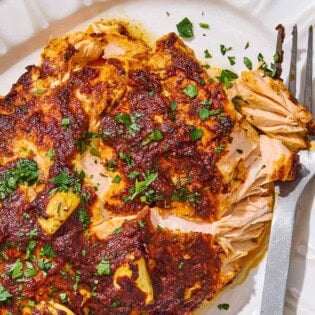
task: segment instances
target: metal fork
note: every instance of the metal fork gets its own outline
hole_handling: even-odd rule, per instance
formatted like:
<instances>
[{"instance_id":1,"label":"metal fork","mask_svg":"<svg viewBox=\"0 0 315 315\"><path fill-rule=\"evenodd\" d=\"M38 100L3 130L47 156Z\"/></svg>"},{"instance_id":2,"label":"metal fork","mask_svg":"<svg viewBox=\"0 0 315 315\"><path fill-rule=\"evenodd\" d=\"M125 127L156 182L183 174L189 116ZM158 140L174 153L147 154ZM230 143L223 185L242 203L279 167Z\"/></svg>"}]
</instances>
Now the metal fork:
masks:
<instances>
[{"instance_id":1,"label":"metal fork","mask_svg":"<svg viewBox=\"0 0 315 315\"><path fill-rule=\"evenodd\" d=\"M278 184L280 194L279 195L272 223L267 260L260 314L269 315L280 315L284 314L284 308L288 275L293 234L296 210L301 196L306 186L314 176L315 172L315 151L303 151L299 153L302 168L298 176L294 181ZM302 103L310 111L315 115L315 104L312 105L312 65L313 43L313 29L310 25L309 30L305 82L304 99ZM297 29L295 24L292 34L293 36L292 45L291 62L288 87L294 97L296 90ZM282 58L282 29L278 29L278 36L276 53ZM281 63L277 63L277 73L281 73Z\"/></svg>"}]
</instances>

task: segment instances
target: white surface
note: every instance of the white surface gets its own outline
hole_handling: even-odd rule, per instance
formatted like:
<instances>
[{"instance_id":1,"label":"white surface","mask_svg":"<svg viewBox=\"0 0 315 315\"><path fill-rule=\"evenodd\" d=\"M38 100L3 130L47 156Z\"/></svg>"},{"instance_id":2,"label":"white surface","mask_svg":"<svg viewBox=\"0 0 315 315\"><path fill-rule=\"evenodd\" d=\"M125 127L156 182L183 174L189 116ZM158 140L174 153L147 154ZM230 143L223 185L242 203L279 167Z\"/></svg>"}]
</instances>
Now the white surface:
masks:
<instances>
[{"instance_id":1,"label":"white surface","mask_svg":"<svg viewBox=\"0 0 315 315\"><path fill-rule=\"evenodd\" d=\"M263 54L266 60L271 61L274 50L276 37L275 26L281 22L286 28L287 34L284 44L285 55L284 68L284 79L287 75L290 53L291 27L296 23L299 29L298 73L304 73L306 40L308 25L315 23L315 3L311 0L238 0L197 0L193 1L159 0L100 1L84 0L0 0L0 94L7 94L11 85L24 71L25 65L38 63L40 50L50 37L59 36L74 29L87 25L89 21L101 18L119 17L139 21L156 37L171 31L176 31L176 24L184 17L189 17L194 24L195 38L185 42L194 49L199 59L204 60L203 52L206 48L214 57L208 61L212 64L239 72L245 68L242 61L244 56L250 57L254 62L259 52ZM315 274L315 207L313 199L315 192L314 180L303 196L298 214L286 306L286 314L315 314L314 284ZM258 314L263 281L264 260L259 266L251 271L245 282L233 288L228 288L209 306L203 310L201 314ZM231 67L226 56L222 56L219 47L220 43L234 48L227 55L236 57L236 65ZM230 303L229 311L219 311L217 307L218 303ZM199 22L210 23L210 30L199 28ZM249 49L243 50L248 40L250 44ZM300 95L300 87L297 94Z\"/></svg>"}]
</instances>

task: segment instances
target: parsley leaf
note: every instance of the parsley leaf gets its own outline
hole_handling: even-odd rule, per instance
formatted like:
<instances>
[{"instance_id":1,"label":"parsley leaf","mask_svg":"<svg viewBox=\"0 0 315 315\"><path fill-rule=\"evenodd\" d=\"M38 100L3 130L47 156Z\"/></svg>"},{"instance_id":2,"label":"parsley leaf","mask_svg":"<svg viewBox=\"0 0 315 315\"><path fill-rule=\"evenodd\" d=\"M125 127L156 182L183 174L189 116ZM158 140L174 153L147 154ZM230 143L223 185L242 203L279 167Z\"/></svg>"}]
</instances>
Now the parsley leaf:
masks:
<instances>
[{"instance_id":1,"label":"parsley leaf","mask_svg":"<svg viewBox=\"0 0 315 315\"><path fill-rule=\"evenodd\" d=\"M142 143L143 146L148 144L153 141L159 141L163 139L163 135L161 131L159 129L155 129L155 130L151 132L148 136Z\"/></svg>"},{"instance_id":2,"label":"parsley leaf","mask_svg":"<svg viewBox=\"0 0 315 315\"><path fill-rule=\"evenodd\" d=\"M103 258L100 263L96 266L96 269L97 275L101 276L104 275L110 275L111 271L110 264L109 260L107 258Z\"/></svg>"},{"instance_id":3,"label":"parsley leaf","mask_svg":"<svg viewBox=\"0 0 315 315\"><path fill-rule=\"evenodd\" d=\"M208 29L210 28L209 24L201 22L200 21L199 25L201 28Z\"/></svg>"},{"instance_id":4,"label":"parsley leaf","mask_svg":"<svg viewBox=\"0 0 315 315\"><path fill-rule=\"evenodd\" d=\"M126 126L130 134L134 137L136 136L136 131L137 133L140 129L140 127L138 123L137 124L137 119L141 117L143 115L141 114L131 115L124 113L117 113L114 118L117 123L120 123Z\"/></svg>"},{"instance_id":5,"label":"parsley leaf","mask_svg":"<svg viewBox=\"0 0 315 315\"><path fill-rule=\"evenodd\" d=\"M117 184L121 182L121 177L118 175L114 175L116 176L112 179L112 183L117 183Z\"/></svg>"},{"instance_id":6,"label":"parsley leaf","mask_svg":"<svg viewBox=\"0 0 315 315\"><path fill-rule=\"evenodd\" d=\"M190 98L194 98L198 95L198 91L197 86L189 84L191 85L187 85L183 90L183 93L189 97Z\"/></svg>"},{"instance_id":7,"label":"parsley leaf","mask_svg":"<svg viewBox=\"0 0 315 315\"><path fill-rule=\"evenodd\" d=\"M227 47L223 44L220 44L220 50L222 55L224 56L226 53L227 52L232 50L232 47Z\"/></svg>"},{"instance_id":8,"label":"parsley leaf","mask_svg":"<svg viewBox=\"0 0 315 315\"><path fill-rule=\"evenodd\" d=\"M121 151L120 153L119 151L119 158L127 163L127 166L130 167L133 165L132 157L127 153Z\"/></svg>"},{"instance_id":9,"label":"parsley leaf","mask_svg":"<svg viewBox=\"0 0 315 315\"><path fill-rule=\"evenodd\" d=\"M37 275L37 271L30 262L26 262L27 269L25 270L24 275L27 277L32 277Z\"/></svg>"},{"instance_id":10,"label":"parsley leaf","mask_svg":"<svg viewBox=\"0 0 315 315\"><path fill-rule=\"evenodd\" d=\"M206 58L212 58L212 56L209 52L207 48L204 52L205 59Z\"/></svg>"},{"instance_id":11,"label":"parsley leaf","mask_svg":"<svg viewBox=\"0 0 315 315\"><path fill-rule=\"evenodd\" d=\"M23 274L23 265L19 258L13 265L10 270L9 273L11 274L11 278L14 279L21 277Z\"/></svg>"},{"instance_id":12,"label":"parsley leaf","mask_svg":"<svg viewBox=\"0 0 315 315\"><path fill-rule=\"evenodd\" d=\"M191 130L189 135L191 140L193 141L197 141L198 140L202 137L203 133L202 129L199 129L195 128Z\"/></svg>"},{"instance_id":13,"label":"parsley leaf","mask_svg":"<svg viewBox=\"0 0 315 315\"><path fill-rule=\"evenodd\" d=\"M248 57L244 57L243 60L243 62L248 69L251 70L252 70L252 62Z\"/></svg>"},{"instance_id":14,"label":"parsley leaf","mask_svg":"<svg viewBox=\"0 0 315 315\"><path fill-rule=\"evenodd\" d=\"M26 183L31 186L37 179L39 175L38 170L37 164L33 161L28 159L21 159L16 165L16 166L8 170L4 173L0 179L0 199L4 199L8 195L15 191L19 184Z\"/></svg>"},{"instance_id":15,"label":"parsley leaf","mask_svg":"<svg viewBox=\"0 0 315 315\"><path fill-rule=\"evenodd\" d=\"M140 181L139 182L137 178L136 180L133 193L130 197L130 200L132 200L138 195L141 193L148 187L157 179L158 175L158 173L151 173L150 171L146 173L144 177L144 180Z\"/></svg>"},{"instance_id":16,"label":"parsley leaf","mask_svg":"<svg viewBox=\"0 0 315 315\"><path fill-rule=\"evenodd\" d=\"M62 117L61 123L62 129L65 130L69 127L71 120L70 122L70 118L66 117L64 117L63 119Z\"/></svg>"},{"instance_id":17,"label":"parsley leaf","mask_svg":"<svg viewBox=\"0 0 315 315\"><path fill-rule=\"evenodd\" d=\"M0 302L4 302L11 298L12 296L9 291L7 291L1 284L0 286Z\"/></svg>"},{"instance_id":18,"label":"parsley leaf","mask_svg":"<svg viewBox=\"0 0 315 315\"><path fill-rule=\"evenodd\" d=\"M235 56L228 56L228 58L230 65L234 65L235 63Z\"/></svg>"},{"instance_id":19,"label":"parsley leaf","mask_svg":"<svg viewBox=\"0 0 315 315\"><path fill-rule=\"evenodd\" d=\"M115 171L117 168L117 161L115 160L108 160L106 163L106 168L110 171Z\"/></svg>"},{"instance_id":20,"label":"parsley leaf","mask_svg":"<svg viewBox=\"0 0 315 315\"><path fill-rule=\"evenodd\" d=\"M224 84L226 88L230 88L232 85L231 81L232 81L238 78L238 75L235 73L227 69L223 70L222 69L220 76L216 78L220 81L219 82Z\"/></svg>"},{"instance_id":21,"label":"parsley leaf","mask_svg":"<svg viewBox=\"0 0 315 315\"><path fill-rule=\"evenodd\" d=\"M54 160L55 154L55 150L52 149L50 150L46 153L46 155L50 160Z\"/></svg>"},{"instance_id":22,"label":"parsley leaf","mask_svg":"<svg viewBox=\"0 0 315 315\"><path fill-rule=\"evenodd\" d=\"M224 145L221 145L215 149L214 152L215 154L219 154L225 147Z\"/></svg>"},{"instance_id":23,"label":"parsley leaf","mask_svg":"<svg viewBox=\"0 0 315 315\"><path fill-rule=\"evenodd\" d=\"M41 248L40 253L41 256L46 256L48 258L52 258L56 256L56 255L51 245L47 243Z\"/></svg>"},{"instance_id":24,"label":"parsley leaf","mask_svg":"<svg viewBox=\"0 0 315 315\"><path fill-rule=\"evenodd\" d=\"M220 310L228 310L229 308L229 304L223 303L224 304L219 304L218 307Z\"/></svg>"},{"instance_id":25,"label":"parsley leaf","mask_svg":"<svg viewBox=\"0 0 315 315\"><path fill-rule=\"evenodd\" d=\"M193 25L190 20L186 17L184 19L177 24L176 25L179 35L184 38L190 38L194 36L193 29Z\"/></svg>"}]
</instances>

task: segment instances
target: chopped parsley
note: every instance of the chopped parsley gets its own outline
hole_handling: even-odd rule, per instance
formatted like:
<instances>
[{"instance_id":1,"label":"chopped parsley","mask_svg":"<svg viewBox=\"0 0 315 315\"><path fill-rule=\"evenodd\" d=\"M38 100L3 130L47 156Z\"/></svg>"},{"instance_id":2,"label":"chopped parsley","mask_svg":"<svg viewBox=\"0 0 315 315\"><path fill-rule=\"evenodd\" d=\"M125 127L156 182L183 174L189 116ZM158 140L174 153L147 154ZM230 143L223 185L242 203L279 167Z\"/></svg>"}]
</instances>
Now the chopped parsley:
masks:
<instances>
[{"instance_id":1,"label":"chopped parsley","mask_svg":"<svg viewBox=\"0 0 315 315\"><path fill-rule=\"evenodd\" d=\"M220 154L221 152L225 147L224 145L221 145L215 149L214 152L216 154Z\"/></svg>"},{"instance_id":2,"label":"chopped parsley","mask_svg":"<svg viewBox=\"0 0 315 315\"><path fill-rule=\"evenodd\" d=\"M176 23L177 30L180 36L184 38L190 38L194 36L193 29L193 25L191 21L186 17L184 19L177 24Z\"/></svg>"},{"instance_id":3,"label":"chopped parsley","mask_svg":"<svg viewBox=\"0 0 315 315\"><path fill-rule=\"evenodd\" d=\"M36 246L36 241L34 240L30 240L30 241L27 246L26 250L26 254L25 258L28 259L30 258L33 251Z\"/></svg>"},{"instance_id":4,"label":"chopped parsley","mask_svg":"<svg viewBox=\"0 0 315 315\"><path fill-rule=\"evenodd\" d=\"M227 47L223 44L220 44L220 50L222 55L224 56L226 53L227 52L232 50L232 47Z\"/></svg>"},{"instance_id":5,"label":"chopped parsley","mask_svg":"<svg viewBox=\"0 0 315 315\"><path fill-rule=\"evenodd\" d=\"M222 70L220 76L216 78L220 81L219 82L224 84L226 88L230 88L232 85L232 81L238 78L238 75L235 73L227 69L223 69L225 70Z\"/></svg>"},{"instance_id":6,"label":"chopped parsley","mask_svg":"<svg viewBox=\"0 0 315 315\"><path fill-rule=\"evenodd\" d=\"M132 157L127 153L121 151L120 153L119 151L119 158L127 163L127 166L130 167L133 165Z\"/></svg>"},{"instance_id":7,"label":"chopped parsley","mask_svg":"<svg viewBox=\"0 0 315 315\"><path fill-rule=\"evenodd\" d=\"M194 85L188 84L190 85L188 85L183 89L183 93L186 95L190 98L195 98L198 94L198 90L196 86Z\"/></svg>"},{"instance_id":8,"label":"chopped parsley","mask_svg":"<svg viewBox=\"0 0 315 315\"><path fill-rule=\"evenodd\" d=\"M51 182L55 184L55 188L53 188L50 192L51 195L57 191L63 192L67 192L71 189L74 193L79 194L80 194L81 190L81 181L84 179L85 173L82 171L78 173L76 172L74 176L71 175L64 171L61 171L58 175L50 179Z\"/></svg>"},{"instance_id":9,"label":"chopped parsley","mask_svg":"<svg viewBox=\"0 0 315 315\"><path fill-rule=\"evenodd\" d=\"M248 57L244 57L243 60L244 65L250 70L252 70L252 69L253 65L252 67L252 62Z\"/></svg>"},{"instance_id":10,"label":"chopped parsley","mask_svg":"<svg viewBox=\"0 0 315 315\"><path fill-rule=\"evenodd\" d=\"M55 150L52 149L50 150L46 153L46 155L50 160L54 160L55 154Z\"/></svg>"},{"instance_id":11,"label":"chopped parsley","mask_svg":"<svg viewBox=\"0 0 315 315\"><path fill-rule=\"evenodd\" d=\"M66 303L64 302L68 302L69 299L68 298L67 293L60 293L59 295L61 302Z\"/></svg>"},{"instance_id":12,"label":"chopped parsley","mask_svg":"<svg viewBox=\"0 0 315 315\"><path fill-rule=\"evenodd\" d=\"M249 48L249 42L247 41L244 48L245 49Z\"/></svg>"},{"instance_id":13,"label":"chopped parsley","mask_svg":"<svg viewBox=\"0 0 315 315\"><path fill-rule=\"evenodd\" d=\"M52 263L49 261L43 261L45 260L41 258L41 259L38 260L38 266L42 271L44 276L48 275L47 274L47 273L52 266Z\"/></svg>"},{"instance_id":14,"label":"chopped parsley","mask_svg":"<svg viewBox=\"0 0 315 315\"><path fill-rule=\"evenodd\" d=\"M35 89L30 92L33 94L44 94L46 91L47 90L41 89Z\"/></svg>"},{"instance_id":15,"label":"chopped parsley","mask_svg":"<svg viewBox=\"0 0 315 315\"><path fill-rule=\"evenodd\" d=\"M30 185L34 184L37 179L39 175L37 164L33 160L25 159L21 159L14 167L4 172L4 173L0 179L0 199L4 199L8 195L9 195L15 191L19 184L26 183Z\"/></svg>"},{"instance_id":16,"label":"chopped parsley","mask_svg":"<svg viewBox=\"0 0 315 315\"><path fill-rule=\"evenodd\" d=\"M155 93L152 89L151 91L148 91L148 95L149 97L153 97Z\"/></svg>"},{"instance_id":17,"label":"chopped parsley","mask_svg":"<svg viewBox=\"0 0 315 315\"><path fill-rule=\"evenodd\" d=\"M142 117L142 114L136 113L135 115L131 115L124 113L117 113L114 118L116 122L121 124L125 125L130 134L134 137L135 137L137 132L140 131L140 127L138 123L137 122L138 118Z\"/></svg>"},{"instance_id":18,"label":"chopped parsley","mask_svg":"<svg viewBox=\"0 0 315 315\"><path fill-rule=\"evenodd\" d=\"M115 171L117 168L117 161L115 160L108 160L106 163L106 168L110 171Z\"/></svg>"},{"instance_id":19,"label":"chopped parsley","mask_svg":"<svg viewBox=\"0 0 315 315\"><path fill-rule=\"evenodd\" d=\"M84 229L86 229L86 228L90 223L90 218L87 212L86 207L81 207L78 212L78 218L80 222L83 226Z\"/></svg>"},{"instance_id":20,"label":"chopped parsley","mask_svg":"<svg viewBox=\"0 0 315 315\"><path fill-rule=\"evenodd\" d=\"M277 72L277 70L275 64L273 63L270 64L270 69L264 59L263 55L260 52L257 57L258 60L261 64L260 69L264 71L265 75L267 75L273 78L274 77L276 76ZM275 58L276 60L279 58L274 56L274 60Z\"/></svg>"},{"instance_id":21,"label":"chopped parsley","mask_svg":"<svg viewBox=\"0 0 315 315\"><path fill-rule=\"evenodd\" d=\"M158 175L158 173L152 173L149 171L144 175L144 179L142 181L138 181L138 179L136 179L133 194L129 197L131 201L132 200L137 196L140 194L147 188L157 179Z\"/></svg>"},{"instance_id":22,"label":"chopped parsley","mask_svg":"<svg viewBox=\"0 0 315 315\"><path fill-rule=\"evenodd\" d=\"M12 266L9 272L9 275L10 273L12 279L15 279L21 277L23 274L23 265L19 258Z\"/></svg>"},{"instance_id":23,"label":"chopped parsley","mask_svg":"<svg viewBox=\"0 0 315 315\"><path fill-rule=\"evenodd\" d=\"M26 262L27 269L26 269L24 273L25 277L32 277L37 275L37 271L30 262Z\"/></svg>"},{"instance_id":24,"label":"chopped parsley","mask_svg":"<svg viewBox=\"0 0 315 315\"><path fill-rule=\"evenodd\" d=\"M173 101L169 103L171 104L170 105L171 111L174 111L172 112L176 111L177 107L177 103Z\"/></svg>"},{"instance_id":25,"label":"chopped parsley","mask_svg":"<svg viewBox=\"0 0 315 315\"><path fill-rule=\"evenodd\" d=\"M228 58L230 65L234 65L235 63L235 56L228 56Z\"/></svg>"},{"instance_id":26,"label":"chopped parsley","mask_svg":"<svg viewBox=\"0 0 315 315\"><path fill-rule=\"evenodd\" d=\"M178 269L181 270L182 269L184 264L183 261L180 261L178 264Z\"/></svg>"},{"instance_id":27,"label":"chopped parsley","mask_svg":"<svg viewBox=\"0 0 315 315\"><path fill-rule=\"evenodd\" d=\"M107 258L103 258L100 263L96 266L96 271L97 275L101 276L104 275L110 275L111 271L110 263L108 259Z\"/></svg>"},{"instance_id":28,"label":"chopped parsley","mask_svg":"<svg viewBox=\"0 0 315 315\"><path fill-rule=\"evenodd\" d=\"M117 298L111 303L110 307L112 308L116 308L120 306L121 304L121 302L119 298Z\"/></svg>"},{"instance_id":29,"label":"chopped parsley","mask_svg":"<svg viewBox=\"0 0 315 315\"><path fill-rule=\"evenodd\" d=\"M137 176L138 178L139 172L135 171L130 172L127 176L127 177L131 179L136 179Z\"/></svg>"},{"instance_id":30,"label":"chopped parsley","mask_svg":"<svg viewBox=\"0 0 315 315\"><path fill-rule=\"evenodd\" d=\"M145 222L141 220L139 222L138 220L138 224L140 228L144 228L145 226Z\"/></svg>"},{"instance_id":31,"label":"chopped parsley","mask_svg":"<svg viewBox=\"0 0 315 315\"><path fill-rule=\"evenodd\" d=\"M159 141L163 139L163 135L161 131L159 129L155 129L155 130L151 132L148 136L142 143L143 146L148 144L153 141Z\"/></svg>"},{"instance_id":32,"label":"chopped parsley","mask_svg":"<svg viewBox=\"0 0 315 315\"><path fill-rule=\"evenodd\" d=\"M117 184L121 182L121 177L118 175L114 175L116 176L112 179L112 183L117 183Z\"/></svg>"},{"instance_id":33,"label":"chopped parsley","mask_svg":"<svg viewBox=\"0 0 315 315\"><path fill-rule=\"evenodd\" d=\"M195 128L191 130L189 135L191 140L193 141L197 141L198 140L202 137L203 133L202 129Z\"/></svg>"},{"instance_id":34,"label":"chopped parsley","mask_svg":"<svg viewBox=\"0 0 315 315\"><path fill-rule=\"evenodd\" d=\"M210 110L204 107L202 107L199 111L199 116L202 121L204 121L210 117L218 115L222 112L222 109L220 108L216 110Z\"/></svg>"},{"instance_id":35,"label":"chopped parsley","mask_svg":"<svg viewBox=\"0 0 315 315\"><path fill-rule=\"evenodd\" d=\"M113 230L112 235L116 235L121 233L123 229L122 230L122 226L119 227Z\"/></svg>"},{"instance_id":36,"label":"chopped parsley","mask_svg":"<svg viewBox=\"0 0 315 315\"><path fill-rule=\"evenodd\" d=\"M200 21L199 25L201 28L208 29L210 28L209 24L201 22Z\"/></svg>"},{"instance_id":37,"label":"chopped parsley","mask_svg":"<svg viewBox=\"0 0 315 315\"><path fill-rule=\"evenodd\" d=\"M218 308L221 310L228 310L229 308L229 304L224 303L222 304L218 304Z\"/></svg>"},{"instance_id":38,"label":"chopped parsley","mask_svg":"<svg viewBox=\"0 0 315 315\"><path fill-rule=\"evenodd\" d=\"M39 255L44 256L48 258L54 258L56 255L52 247L49 243L47 243L41 248L40 253L41 254Z\"/></svg>"},{"instance_id":39,"label":"chopped parsley","mask_svg":"<svg viewBox=\"0 0 315 315\"><path fill-rule=\"evenodd\" d=\"M205 59L206 58L212 58L212 56L208 50L207 48L204 52Z\"/></svg>"},{"instance_id":40,"label":"chopped parsley","mask_svg":"<svg viewBox=\"0 0 315 315\"><path fill-rule=\"evenodd\" d=\"M70 118L66 117L64 117L63 119L62 117L61 123L62 129L65 130L68 128L71 122Z\"/></svg>"},{"instance_id":41,"label":"chopped parsley","mask_svg":"<svg viewBox=\"0 0 315 315\"><path fill-rule=\"evenodd\" d=\"M9 300L12 296L9 291L7 291L1 284L0 286L0 302L5 302Z\"/></svg>"}]
</instances>

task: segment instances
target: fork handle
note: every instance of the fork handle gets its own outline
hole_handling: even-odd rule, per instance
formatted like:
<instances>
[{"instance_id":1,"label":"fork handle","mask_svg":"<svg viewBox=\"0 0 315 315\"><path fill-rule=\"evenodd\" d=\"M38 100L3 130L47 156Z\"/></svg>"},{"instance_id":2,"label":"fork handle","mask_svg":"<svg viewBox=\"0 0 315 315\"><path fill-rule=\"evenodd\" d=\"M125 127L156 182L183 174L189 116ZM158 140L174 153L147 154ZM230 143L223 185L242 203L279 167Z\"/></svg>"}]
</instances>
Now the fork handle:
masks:
<instances>
[{"instance_id":1,"label":"fork handle","mask_svg":"<svg viewBox=\"0 0 315 315\"><path fill-rule=\"evenodd\" d=\"M296 185L296 181L279 185L281 190L281 186L286 191L291 191L291 193L284 197L279 196L277 206L274 214L273 223L276 222L276 224L272 224L267 259L263 292L260 313L264 315L282 315L284 312L284 308L286 293L287 282L290 260L290 256L292 244L295 216L299 197L302 193L306 185L309 181L311 177L307 176L300 180L297 187L293 187Z\"/></svg>"}]
</instances>

